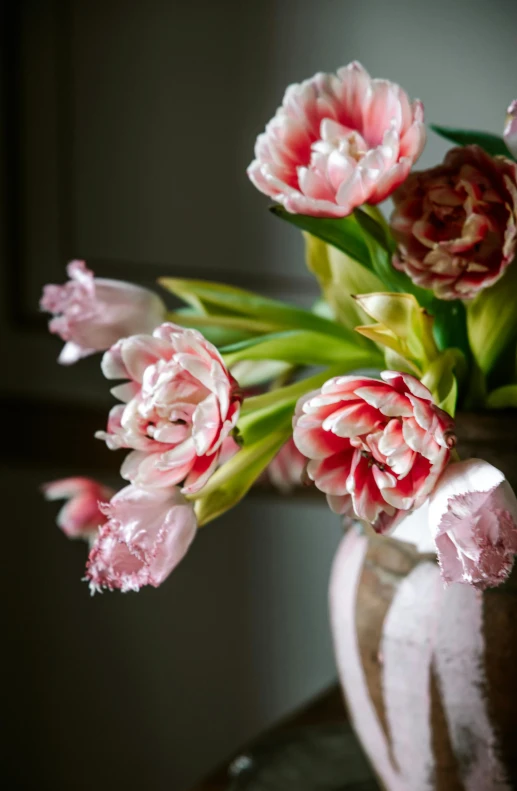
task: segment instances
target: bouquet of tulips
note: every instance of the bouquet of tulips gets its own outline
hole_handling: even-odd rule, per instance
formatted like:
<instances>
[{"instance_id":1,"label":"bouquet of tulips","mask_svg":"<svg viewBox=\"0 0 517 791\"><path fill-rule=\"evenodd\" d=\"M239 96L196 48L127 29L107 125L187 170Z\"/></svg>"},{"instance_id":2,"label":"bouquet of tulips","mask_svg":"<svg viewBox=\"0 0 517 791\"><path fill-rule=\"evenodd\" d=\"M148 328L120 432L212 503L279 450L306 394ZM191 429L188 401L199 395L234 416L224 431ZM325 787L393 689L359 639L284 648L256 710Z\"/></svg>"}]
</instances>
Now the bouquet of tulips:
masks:
<instances>
[{"instance_id":1,"label":"bouquet of tulips","mask_svg":"<svg viewBox=\"0 0 517 791\"><path fill-rule=\"evenodd\" d=\"M45 485L46 497L67 499L57 521L69 538L85 538L91 544L86 573L92 592L105 588L126 591L162 583L186 553L198 529L234 506L264 473L283 487L302 481L326 494L330 509L383 534L394 530L412 510L423 508L418 530L431 532L445 583L464 582L483 588L501 583L510 573L517 550L517 498L501 472L481 459L459 460L455 449L454 411L517 407L517 263L513 263L517 246L517 101L510 106L503 136L434 126L435 131L455 144L440 165L424 171L412 170L426 141L423 106L390 81L372 78L356 61L332 74L322 74L287 88L282 104L257 140L248 178L275 202L270 212L304 232L307 264L320 285L321 297L310 310L219 283L166 277L159 284L184 305L169 309L157 294L128 283L95 278L82 261L69 263L67 284L46 286L40 306L53 315L49 328L66 342L58 361L68 365L91 353L102 352L101 373L118 382L111 392L117 401L98 436L111 450L127 449L120 472L127 485L116 493L88 478L70 478ZM390 196L395 208L388 223L377 206Z\"/></svg>"}]
</instances>

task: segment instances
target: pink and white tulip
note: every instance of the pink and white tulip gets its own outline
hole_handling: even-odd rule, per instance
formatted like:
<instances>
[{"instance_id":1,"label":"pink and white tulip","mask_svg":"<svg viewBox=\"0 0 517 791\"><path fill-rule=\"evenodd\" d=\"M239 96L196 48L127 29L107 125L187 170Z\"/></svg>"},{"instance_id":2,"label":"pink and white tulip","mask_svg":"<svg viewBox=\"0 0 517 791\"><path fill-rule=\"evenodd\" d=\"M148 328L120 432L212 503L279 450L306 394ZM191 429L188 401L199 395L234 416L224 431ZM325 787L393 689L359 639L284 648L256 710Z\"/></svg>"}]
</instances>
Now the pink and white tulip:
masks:
<instances>
[{"instance_id":1,"label":"pink and white tulip","mask_svg":"<svg viewBox=\"0 0 517 791\"><path fill-rule=\"evenodd\" d=\"M337 513L355 516L371 524L379 532L387 532L407 511L417 508L424 503L449 460L451 448L455 443L453 418L436 406L428 389L413 376L391 371L381 373L382 380L353 375L333 378L324 384L320 391L303 398L294 418L294 443L309 460L306 473L319 489L326 494L330 507Z\"/></svg>"},{"instance_id":2,"label":"pink and white tulip","mask_svg":"<svg viewBox=\"0 0 517 791\"><path fill-rule=\"evenodd\" d=\"M83 539L89 541L97 534L99 527L105 523L106 519L100 507L100 503L110 500L115 493L112 489L92 479L84 477L73 477L54 481L44 484L41 488L46 500L55 500L66 499L67 501L58 514L56 521L61 530L71 539Z\"/></svg>"},{"instance_id":3,"label":"pink and white tulip","mask_svg":"<svg viewBox=\"0 0 517 791\"><path fill-rule=\"evenodd\" d=\"M129 379L127 383L115 387L112 392L124 403L116 406L111 411L106 432L98 432L96 436L105 440L110 449L133 448L122 465L121 476L135 485L146 487L168 487L181 484L183 493L197 492L217 468L224 443L236 425L240 410L241 396L237 383L227 369L217 349L197 331L166 323L156 329L152 335L138 335L120 340L103 356L102 369L108 379Z\"/></svg>"},{"instance_id":4,"label":"pink and white tulip","mask_svg":"<svg viewBox=\"0 0 517 791\"><path fill-rule=\"evenodd\" d=\"M303 485L307 459L298 449L291 437L283 446L267 467L265 473L271 484L283 494L288 494Z\"/></svg>"},{"instance_id":5,"label":"pink and white tulip","mask_svg":"<svg viewBox=\"0 0 517 791\"><path fill-rule=\"evenodd\" d=\"M146 490L133 486L127 486L115 495L109 503L105 503L102 508L107 520L101 529L89 555L86 575L92 593L106 588L110 590L119 589L123 592L131 590L136 591L146 585L157 587L164 581L185 555L196 533L197 525L193 507L183 496L177 487L170 489Z\"/></svg>"},{"instance_id":6,"label":"pink and white tulip","mask_svg":"<svg viewBox=\"0 0 517 791\"><path fill-rule=\"evenodd\" d=\"M502 472L487 462L477 459L471 459L449 465L443 474L430 498L429 505L429 523L435 542L443 579L447 583L459 582L468 583L482 589L499 585L508 577L512 569L517 548L517 497Z\"/></svg>"},{"instance_id":7,"label":"pink and white tulip","mask_svg":"<svg viewBox=\"0 0 517 791\"><path fill-rule=\"evenodd\" d=\"M45 285L40 308L55 315L48 324L50 332L57 334L66 342L58 359L61 364L71 364L84 357L108 349L121 338L132 334L150 332L165 319L165 305L157 295L147 289L123 281L95 278L83 261L71 261L66 269L70 280L63 285Z\"/></svg>"},{"instance_id":8,"label":"pink and white tulip","mask_svg":"<svg viewBox=\"0 0 517 791\"><path fill-rule=\"evenodd\" d=\"M506 122L504 130L504 136L505 142L510 152L517 158L517 99L512 102L508 108Z\"/></svg>"},{"instance_id":9,"label":"pink and white tulip","mask_svg":"<svg viewBox=\"0 0 517 791\"><path fill-rule=\"evenodd\" d=\"M399 85L385 80L373 79L359 63L353 62L337 71L337 75L319 73L302 83L289 86L285 92L283 103L256 142L255 159L248 168L248 176L258 189L285 207L288 212L323 217L342 217L350 214L354 208L364 203L376 204L388 197L407 177L413 164L421 154L426 139L422 104L418 101L411 104L407 95Z\"/></svg>"}]
</instances>

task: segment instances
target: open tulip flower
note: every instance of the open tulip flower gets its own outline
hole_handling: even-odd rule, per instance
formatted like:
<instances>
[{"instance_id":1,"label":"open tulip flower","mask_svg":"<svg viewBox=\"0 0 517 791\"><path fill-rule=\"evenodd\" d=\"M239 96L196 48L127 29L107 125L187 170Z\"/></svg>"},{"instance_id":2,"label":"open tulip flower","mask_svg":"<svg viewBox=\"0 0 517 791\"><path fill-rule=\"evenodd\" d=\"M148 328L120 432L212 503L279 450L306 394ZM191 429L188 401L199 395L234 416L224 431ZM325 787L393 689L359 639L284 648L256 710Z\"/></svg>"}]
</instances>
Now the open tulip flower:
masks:
<instances>
[{"instance_id":1,"label":"open tulip flower","mask_svg":"<svg viewBox=\"0 0 517 791\"><path fill-rule=\"evenodd\" d=\"M517 245L517 163L501 158L490 157L477 145L450 150L443 164L431 169L411 174L394 195L395 211L390 222L399 247L393 264L408 274L417 285L432 289L442 299L472 299L479 290L489 287L501 277L514 258Z\"/></svg>"},{"instance_id":2,"label":"open tulip flower","mask_svg":"<svg viewBox=\"0 0 517 791\"><path fill-rule=\"evenodd\" d=\"M353 62L333 75L320 73L300 84L288 86L281 106L256 143L254 160L248 168L248 175L257 188L284 206L289 212L324 217L344 217L365 202L375 204L385 199L408 175L412 165L418 158L425 144L425 129L423 123L423 108L420 102L411 103L400 86L385 80L373 79L359 63Z\"/></svg>"},{"instance_id":3,"label":"open tulip flower","mask_svg":"<svg viewBox=\"0 0 517 791\"><path fill-rule=\"evenodd\" d=\"M198 529L235 506L258 480L294 496L300 484L326 496L333 512L380 534L406 535L407 516L420 524L419 546L434 546L445 584L466 583L481 589L503 583L511 573L517 548L517 498L501 472L481 460L458 459L455 416L458 409L473 412L517 408L517 104L512 101L506 118L493 119L502 135L444 127L431 128L454 145L440 165L412 172L426 141L423 105L388 79L374 79L355 61L331 74L322 73L287 88L281 106L257 139L248 175L254 185L273 200L272 214L305 235L306 262L322 293L310 309L216 282L168 277L158 283L185 307L169 309L158 294L128 283L94 277L81 260L68 264L68 283L45 286L41 307L52 314L49 329L66 341L59 360L65 364L102 350L101 372L116 383L111 392L117 400L97 436L112 450L126 450L119 473L127 485L116 494L83 477L55 482L44 487L46 497L69 499L57 520L68 537L85 537L91 545L86 574L92 590L133 590L162 584L184 556ZM389 223L377 205L391 195L395 208Z\"/></svg>"},{"instance_id":4,"label":"open tulip flower","mask_svg":"<svg viewBox=\"0 0 517 791\"><path fill-rule=\"evenodd\" d=\"M400 518L401 512L418 508L427 498L448 461L455 442L452 417L435 406L430 392L415 377L385 370L381 375L381 380L352 376L337 377L326 382L319 392L304 400L294 419L294 440L297 447L309 460L307 472L318 488L327 494L330 507L338 513L354 513L356 517L369 523L379 532L384 532Z\"/></svg>"}]
</instances>

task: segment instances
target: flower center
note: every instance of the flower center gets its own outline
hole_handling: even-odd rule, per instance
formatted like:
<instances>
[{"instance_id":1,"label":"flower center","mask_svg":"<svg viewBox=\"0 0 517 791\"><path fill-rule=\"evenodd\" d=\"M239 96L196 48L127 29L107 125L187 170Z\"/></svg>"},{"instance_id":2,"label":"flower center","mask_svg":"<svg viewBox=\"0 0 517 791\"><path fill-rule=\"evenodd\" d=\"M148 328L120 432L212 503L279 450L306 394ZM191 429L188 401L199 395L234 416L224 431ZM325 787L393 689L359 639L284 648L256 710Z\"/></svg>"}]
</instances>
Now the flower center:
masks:
<instances>
[{"instance_id":1,"label":"flower center","mask_svg":"<svg viewBox=\"0 0 517 791\"><path fill-rule=\"evenodd\" d=\"M356 130L344 126L330 119L324 119L321 124L320 131L321 138L312 144L312 151L329 156L333 151L337 151L343 155L358 162L364 157L368 150L368 145L360 133Z\"/></svg>"},{"instance_id":2,"label":"flower center","mask_svg":"<svg viewBox=\"0 0 517 791\"><path fill-rule=\"evenodd\" d=\"M362 457L368 460L368 469L375 465L382 471L386 470L386 465L375 458L372 453L364 449L360 451Z\"/></svg>"}]
</instances>

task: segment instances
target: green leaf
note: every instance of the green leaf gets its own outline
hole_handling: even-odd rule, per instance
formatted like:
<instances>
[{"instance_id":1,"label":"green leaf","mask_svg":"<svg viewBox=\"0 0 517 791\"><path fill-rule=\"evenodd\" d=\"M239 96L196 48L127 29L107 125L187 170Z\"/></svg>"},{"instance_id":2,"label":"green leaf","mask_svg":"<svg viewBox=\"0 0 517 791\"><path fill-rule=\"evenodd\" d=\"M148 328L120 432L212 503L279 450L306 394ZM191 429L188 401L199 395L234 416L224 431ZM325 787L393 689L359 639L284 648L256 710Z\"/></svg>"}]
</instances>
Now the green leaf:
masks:
<instances>
[{"instance_id":1,"label":"green leaf","mask_svg":"<svg viewBox=\"0 0 517 791\"><path fill-rule=\"evenodd\" d=\"M489 154L493 156L501 155L509 158L513 158L502 137L487 132L472 130L465 130L431 124L431 129L442 137L461 146L476 144L482 148Z\"/></svg>"},{"instance_id":2,"label":"green leaf","mask_svg":"<svg viewBox=\"0 0 517 791\"><path fill-rule=\"evenodd\" d=\"M496 363L499 357L510 344L514 344L517 340L517 261L509 266L505 275L492 286L480 292L476 298L467 306L467 321L468 335L473 354L481 370L485 375L489 373Z\"/></svg>"},{"instance_id":3,"label":"green leaf","mask_svg":"<svg viewBox=\"0 0 517 791\"><path fill-rule=\"evenodd\" d=\"M329 379L335 376L345 374L349 369L342 364L331 367L315 375L298 381L292 384L269 391L260 395L246 398L243 403L241 409L241 417L250 413L267 408L272 405L288 404L295 405L298 399L305 394L320 387Z\"/></svg>"},{"instance_id":4,"label":"green leaf","mask_svg":"<svg viewBox=\"0 0 517 791\"><path fill-rule=\"evenodd\" d=\"M458 396L458 386L457 377L465 375L466 371L465 359L460 351L456 349L448 349L431 362L422 378L422 382L431 392L438 406L454 417Z\"/></svg>"},{"instance_id":5,"label":"green leaf","mask_svg":"<svg viewBox=\"0 0 517 791\"><path fill-rule=\"evenodd\" d=\"M452 346L460 348L466 356L470 355L466 326L466 318L464 305L460 300L448 301L437 299L431 291L415 285L406 273L399 271L393 266L392 261L395 245L387 225L379 210L374 207L366 206L355 211L355 215L365 232L365 239L369 247L375 273L391 290L401 293L412 294L417 300L420 306L426 309L434 318L433 332L440 351Z\"/></svg>"},{"instance_id":6,"label":"green leaf","mask_svg":"<svg viewBox=\"0 0 517 791\"><path fill-rule=\"evenodd\" d=\"M254 319L279 329L291 328L296 329L306 329L332 336L348 338L347 330L332 320L321 317L310 311L242 289L209 281L168 278L164 278L159 281L162 286L199 310L212 314L220 312L228 318L241 316Z\"/></svg>"},{"instance_id":7,"label":"green leaf","mask_svg":"<svg viewBox=\"0 0 517 791\"><path fill-rule=\"evenodd\" d=\"M439 353L433 338L433 319L426 310L421 307L413 294L381 292L356 296L356 300L367 314L378 322L378 324L355 328L358 332L371 338L391 349L414 365L424 372L427 366Z\"/></svg>"},{"instance_id":8,"label":"green leaf","mask_svg":"<svg viewBox=\"0 0 517 791\"><path fill-rule=\"evenodd\" d=\"M486 403L487 407L496 409L511 408L517 408L517 384L513 384L509 385L506 385L491 392L486 399Z\"/></svg>"},{"instance_id":9,"label":"green leaf","mask_svg":"<svg viewBox=\"0 0 517 791\"><path fill-rule=\"evenodd\" d=\"M291 426L296 402L295 400L290 402L278 403L244 416L239 419L238 426L239 435L243 442L245 447L255 443L274 432L281 430L287 425Z\"/></svg>"},{"instance_id":10,"label":"green leaf","mask_svg":"<svg viewBox=\"0 0 517 791\"><path fill-rule=\"evenodd\" d=\"M392 259L395 248L395 244L384 221L376 220L372 212L372 207L365 207L361 209L355 209L355 215L365 234L365 241L368 246L374 272L384 285L382 289L376 290L384 290L388 289L400 293L413 294L421 306L431 311L437 301L431 291L415 285L406 273L396 270L392 263Z\"/></svg>"},{"instance_id":11,"label":"green leaf","mask_svg":"<svg viewBox=\"0 0 517 791\"><path fill-rule=\"evenodd\" d=\"M203 525L213 520L237 504L245 495L262 472L267 466L290 436L291 432L291 418L287 417L282 429L270 434L256 442L242 448L238 453L215 472L202 490L195 495L195 509L199 526Z\"/></svg>"},{"instance_id":12,"label":"green leaf","mask_svg":"<svg viewBox=\"0 0 517 791\"><path fill-rule=\"evenodd\" d=\"M295 367L287 363L271 360L254 361L244 360L231 366L231 373L238 382L241 388L247 389L266 384L272 381L292 376Z\"/></svg>"},{"instance_id":13,"label":"green leaf","mask_svg":"<svg viewBox=\"0 0 517 791\"><path fill-rule=\"evenodd\" d=\"M355 218L368 237L372 239L383 249L388 253L392 254L395 248L395 244L390 234L386 223L381 220L380 211L378 211L374 214L368 206L355 209L354 214Z\"/></svg>"},{"instance_id":14,"label":"green leaf","mask_svg":"<svg viewBox=\"0 0 517 791\"><path fill-rule=\"evenodd\" d=\"M359 324L365 324L366 316L354 300L353 295L383 290L383 284L375 274L335 247L304 231L307 267L316 277L326 301L337 321L352 330Z\"/></svg>"},{"instance_id":15,"label":"green leaf","mask_svg":"<svg viewBox=\"0 0 517 791\"><path fill-rule=\"evenodd\" d=\"M338 338L304 330L293 330L280 333L259 336L221 349L228 367L241 360L277 360L299 365L328 365L341 362L349 367L363 367L369 365L373 356L371 351L356 342L354 335L350 330L348 339Z\"/></svg>"},{"instance_id":16,"label":"green leaf","mask_svg":"<svg viewBox=\"0 0 517 791\"><path fill-rule=\"evenodd\" d=\"M344 218L320 218L289 213L282 207L274 206L269 208L273 214L318 238L349 256L382 280L383 286L402 293L413 293L423 307L430 308L435 299L431 291L415 286L406 274L395 269L390 261L394 245L385 223L378 220L378 214L369 207L359 210Z\"/></svg>"},{"instance_id":17,"label":"green leaf","mask_svg":"<svg viewBox=\"0 0 517 791\"><path fill-rule=\"evenodd\" d=\"M320 218L290 213L280 206L273 206L269 209L274 215L288 222L301 230L305 231L340 250L367 268L372 269L370 255L361 228L353 214L343 218Z\"/></svg>"},{"instance_id":18,"label":"green leaf","mask_svg":"<svg viewBox=\"0 0 517 791\"><path fill-rule=\"evenodd\" d=\"M242 336L226 343L234 342L248 337L281 329L281 325L240 316L216 315L209 315L189 309L181 310L167 313L167 320L185 327L199 330L207 337L207 333L213 329L227 332L228 336Z\"/></svg>"}]
</instances>

